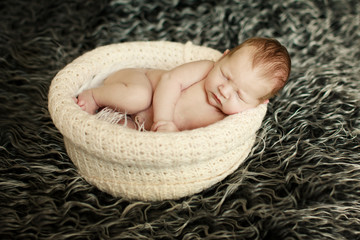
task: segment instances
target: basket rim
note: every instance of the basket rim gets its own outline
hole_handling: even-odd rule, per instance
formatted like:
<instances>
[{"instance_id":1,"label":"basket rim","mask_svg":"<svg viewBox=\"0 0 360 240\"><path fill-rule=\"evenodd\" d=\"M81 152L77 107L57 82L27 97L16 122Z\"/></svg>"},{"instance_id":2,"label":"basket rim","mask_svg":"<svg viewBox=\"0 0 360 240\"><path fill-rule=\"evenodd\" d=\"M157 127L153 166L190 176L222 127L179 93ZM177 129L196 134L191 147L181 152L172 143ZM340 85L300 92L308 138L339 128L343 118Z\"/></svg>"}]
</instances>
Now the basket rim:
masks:
<instances>
[{"instance_id":1,"label":"basket rim","mask_svg":"<svg viewBox=\"0 0 360 240\"><path fill-rule=\"evenodd\" d=\"M140 45L151 48L152 46L159 48L164 44L179 49L185 48L186 44L176 42L158 41L147 42L140 41L136 42L119 43L102 46L88 52L82 55L74 60L56 74L50 86L49 93L49 111L55 125L63 135L72 141L76 145L88 149L90 154L97 154L99 150L110 144L122 144L121 139L128 138L141 139L145 144L136 144L137 151L148 151L152 148L162 149L173 145L180 148L183 146L186 151L190 154L200 146L206 145L210 148L216 148L216 151L209 151L220 155L238 146L242 141L247 139L254 135L260 126L267 109L267 104L262 104L255 108L244 112L229 116L220 121L205 127L179 132L162 133L148 132L141 132L118 125L111 124L102 120L98 120L94 115L90 115L79 108L73 101L72 96L83 82L87 80L79 77L82 73L80 69L88 72L87 75L92 75L99 71L100 67L93 68L99 60L95 55L126 47L132 47ZM207 47L192 45L190 47L191 51L205 53L210 53L210 55L216 55L216 50ZM96 143L101 145L90 149L86 141L87 139L97 139ZM165 158L164 162L174 161L173 151L168 154L159 154ZM250 120L254 121L253 127L245 131L242 126ZM216 140L230 138L229 146ZM76 138L72 138L73 132L81 133L82 137ZM181 140L187 138L193 139L191 145ZM112 159L119 153L115 152L105 157ZM77 84L72 83L76 75L78 80ZM208 158L208 156L204 156L198 161ZM112 135L111 139L102 137ZM222 129L222 131L215 131L218 129ZM98 134L100 130L103 134ZM61 102L60 106L56 103Z\"/></svg>"}]
</instances>

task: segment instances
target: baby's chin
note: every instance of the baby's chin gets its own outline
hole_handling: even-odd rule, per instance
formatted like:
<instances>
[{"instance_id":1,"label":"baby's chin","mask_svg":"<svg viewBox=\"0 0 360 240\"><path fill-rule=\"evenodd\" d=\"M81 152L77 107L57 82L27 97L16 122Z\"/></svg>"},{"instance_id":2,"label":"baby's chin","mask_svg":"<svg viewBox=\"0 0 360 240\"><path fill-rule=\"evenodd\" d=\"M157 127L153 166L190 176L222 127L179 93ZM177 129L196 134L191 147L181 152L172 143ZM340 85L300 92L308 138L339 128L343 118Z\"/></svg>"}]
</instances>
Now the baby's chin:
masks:
<instances>
[{"instance_id":1,"label":"baby's chin","mask_svg":"<svg viewBox=\"0 0 360 240\"><path fill-rule=\"evenodd\" d=\"M239 111L227 113L225 114L229 115L233 115L241 113L247 110L242 110L244 111Z\"/></svg>"},{"instance_id":2,"label":"baby's chin","mask_svg":"<svg viewBox=\"0 0 360 240\"><path fill-rule=\"evenodd\" d=\"M243 113L252 109L256 108L258 105L253 107L248 107L248 108L237 111L231 111L233 112L229 111L229 113L224 113L228 115L240 114L238 113Z\"/></svg>"}]
</instances>

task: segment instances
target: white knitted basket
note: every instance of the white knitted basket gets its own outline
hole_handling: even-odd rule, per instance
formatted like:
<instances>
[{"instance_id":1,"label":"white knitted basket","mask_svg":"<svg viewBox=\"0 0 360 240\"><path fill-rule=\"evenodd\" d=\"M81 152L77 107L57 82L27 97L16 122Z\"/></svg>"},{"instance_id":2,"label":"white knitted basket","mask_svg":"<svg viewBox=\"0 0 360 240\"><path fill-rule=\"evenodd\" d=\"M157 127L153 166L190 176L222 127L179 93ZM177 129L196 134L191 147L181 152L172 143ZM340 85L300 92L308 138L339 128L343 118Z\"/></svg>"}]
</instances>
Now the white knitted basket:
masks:
<instances>
[{"instance_id":1,"label":"white knitted basket","mask_svg":"<svg viewBox=\"0 0 360 240\"><path fill-rule=\"evenodd\" d=\"M216 123L206 127L183 132L167 133L141 132L97 119L95 115L90 115L79 108L72 99L81 89L93 86L91 82L102 77L117 69L125 67L141 67L169 69L186 62L204 59L217 60L222 54L214 49L194 45L160 41L158 42L133 42L114 44L97 48L82 55L69 64L56 75L51 84L49 92L49 110L55 125L63 135L66 149L71 159L78 169L79 173L90 183L102 190L114 196L121 196L128 199L153 200L175 199L197 193L222 180L231 173L235 171L248 155L254 143L256 135L266 111L266 105L261 105L254 109L238 114L230 116Z\"/></svg>"}]
</instances>

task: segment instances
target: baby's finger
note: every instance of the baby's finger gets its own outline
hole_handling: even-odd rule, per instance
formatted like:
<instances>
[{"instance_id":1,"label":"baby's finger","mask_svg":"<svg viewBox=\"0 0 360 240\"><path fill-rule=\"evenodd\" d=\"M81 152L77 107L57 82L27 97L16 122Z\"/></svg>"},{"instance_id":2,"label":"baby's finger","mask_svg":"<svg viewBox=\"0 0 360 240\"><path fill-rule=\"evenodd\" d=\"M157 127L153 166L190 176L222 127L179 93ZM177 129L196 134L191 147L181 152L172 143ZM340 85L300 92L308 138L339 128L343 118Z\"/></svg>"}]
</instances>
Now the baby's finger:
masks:
<instances>
[{"instance_id":1,"label":"baby's finger","mask_svg":"<svg viewBox=\"0 0 360 240\"><path fill-rule=\"evenodd\" d=\"M156 132L158 129L160 125L159 122L157 122L153 124L151 128L151 132L152 131Z\"/></svg>"}]
</instances>

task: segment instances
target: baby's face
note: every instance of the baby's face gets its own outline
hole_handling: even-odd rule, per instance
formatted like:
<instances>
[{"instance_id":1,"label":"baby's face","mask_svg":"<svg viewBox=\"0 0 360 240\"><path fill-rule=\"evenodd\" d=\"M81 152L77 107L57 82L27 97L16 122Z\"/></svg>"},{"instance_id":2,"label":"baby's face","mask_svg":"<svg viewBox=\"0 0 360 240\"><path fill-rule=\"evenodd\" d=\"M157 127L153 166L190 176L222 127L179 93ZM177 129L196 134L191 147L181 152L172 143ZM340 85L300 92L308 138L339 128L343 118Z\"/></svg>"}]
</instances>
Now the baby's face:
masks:
<instances>
[{"instance_id":1,"label":"baby's face","mask_svg":"<svg viewBox=\"0 0 360 240\"><path fill-rule=\"evenodd\" d=\"M259 68L252 68L252 56L251 47L245 46L230 56L225 56L215 63L214 68L209 73L205 80L205 89L209 104L219 109L225 114L229 115L241 112L255 107L262 103L268 102L260 99L270 93L274 86L268 80L263 78Z\"/></svg>"}]
</instances>

